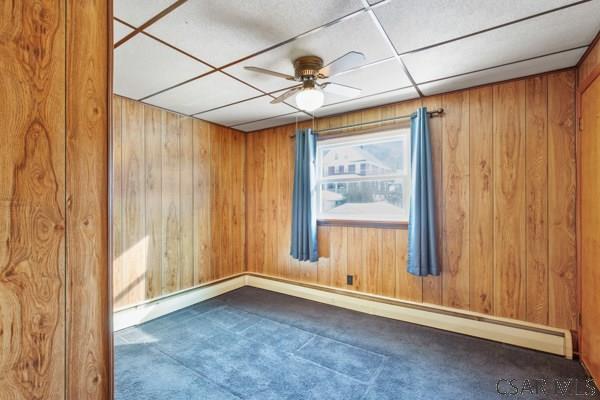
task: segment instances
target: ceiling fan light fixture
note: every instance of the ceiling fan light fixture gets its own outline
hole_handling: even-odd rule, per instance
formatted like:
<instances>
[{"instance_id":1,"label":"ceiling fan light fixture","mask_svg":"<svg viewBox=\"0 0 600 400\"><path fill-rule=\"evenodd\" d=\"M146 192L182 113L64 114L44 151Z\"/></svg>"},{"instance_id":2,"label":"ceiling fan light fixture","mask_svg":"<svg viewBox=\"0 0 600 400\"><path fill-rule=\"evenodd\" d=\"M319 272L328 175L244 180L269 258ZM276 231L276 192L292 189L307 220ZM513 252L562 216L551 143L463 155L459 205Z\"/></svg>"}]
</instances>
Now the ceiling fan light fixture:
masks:
<instances>
[{"instance_id":1,"label":"ceiling fan light fixture","mask_svg":"<svg viewBox=\"0 0 600 400\"><path fill-rule=\"evenodd\" d=\"M324 95L322 91L314 87L309 87L301 90L296 96L296 102L299 108L307 112L311 112L319 108L323 105L324 101Z\"/></svg>"},{"instance_id":2,"label":"ceiling fan light fixture","mask_svg":"<svg viewBox=\"0 0 600 400\"><path fill-rule=\"evenodd\" d=\"M254 66L244 66L247 70L283 79L295 81L300 83L286 90L270 101L271 104L278 104L284 102L290 97L295 96L297 105L302 111L312 112L324 105L324 95L323 91L343 97L356 97L362 93L360 89L333 82L318 83L318 81L350 70L364 63L366 58L362 53L351 51L323 66L322 58L312 55L303 56L293 60L294 70L294 76Z\"/></svg>"}]
</instances>

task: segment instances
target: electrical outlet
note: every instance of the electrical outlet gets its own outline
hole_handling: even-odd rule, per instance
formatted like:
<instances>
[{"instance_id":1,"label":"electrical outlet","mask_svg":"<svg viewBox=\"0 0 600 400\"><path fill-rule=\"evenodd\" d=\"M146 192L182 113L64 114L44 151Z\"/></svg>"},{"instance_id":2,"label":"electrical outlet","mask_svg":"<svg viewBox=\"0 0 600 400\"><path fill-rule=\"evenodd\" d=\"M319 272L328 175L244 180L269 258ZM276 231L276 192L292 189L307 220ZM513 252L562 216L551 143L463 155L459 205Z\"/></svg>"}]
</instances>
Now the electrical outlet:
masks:
<instances>
[{"instance_id":1,"label":"electrical outlet","mask_svg":"<svg viewBox=\"0 0 600 400\"><path fill-rule=\"evenodd\" d=\"M353 283L353 275L347 275L347 285L352 285Z\"/></svg>"}]
</instances>

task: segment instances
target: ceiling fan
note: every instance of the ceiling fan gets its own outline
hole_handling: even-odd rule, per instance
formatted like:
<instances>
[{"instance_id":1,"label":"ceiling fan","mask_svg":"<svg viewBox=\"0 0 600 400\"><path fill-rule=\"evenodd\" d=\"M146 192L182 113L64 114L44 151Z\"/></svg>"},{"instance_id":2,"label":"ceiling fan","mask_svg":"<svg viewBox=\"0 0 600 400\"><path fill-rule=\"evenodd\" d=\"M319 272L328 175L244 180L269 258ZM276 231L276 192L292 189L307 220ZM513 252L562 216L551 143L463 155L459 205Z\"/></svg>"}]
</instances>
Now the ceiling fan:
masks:
<instances>
[{"instance_id":1,"label":"ceiling fan","mask_svg":"<svg viewBox=\"0 0 600 400\"><path fill-rule=\"evenodd\" d=\"M245 66L244 69L273 76L292 81L302 82L296 86L291 88L270 102L273 104L280 103L292 96L296 95L296 103L304 111L311 112L322 106L324 101L324 96L323 92L331 93L339 96L351 98L360 95L361 89L356 88L332 82L325 82L321 83L317 81L326 79L361 65L365 60L364 54L358 52L352 51L334 60L323 67L323 60L319 57L310 55L297 58L293 63L295 72L294 76L269 70L263 68L251 66Z\"/></svg>"}]
</instances>

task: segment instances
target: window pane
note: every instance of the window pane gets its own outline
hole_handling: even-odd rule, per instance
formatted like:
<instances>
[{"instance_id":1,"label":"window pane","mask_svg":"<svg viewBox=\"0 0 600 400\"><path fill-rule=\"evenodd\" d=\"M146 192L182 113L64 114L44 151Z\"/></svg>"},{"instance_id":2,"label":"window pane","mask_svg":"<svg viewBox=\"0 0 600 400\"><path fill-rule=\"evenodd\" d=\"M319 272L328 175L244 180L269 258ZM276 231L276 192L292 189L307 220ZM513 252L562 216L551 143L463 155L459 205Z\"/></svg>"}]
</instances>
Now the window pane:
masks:
<instances>
[{"instance_id":1,"label":"window pane","mask_svg":"<svg viewBox=\"0 0 600 400\"><path fill-rule=\"evenodd\" d=\"M389 131L324 140L318 142L317 160L318 178L319 219L401 221L408 220L410 177L410 133L407 128Z\"/></svg>"},{"instance_id":2,"label":"window pane","mask_svg":"<svg viewBox=\"0 0 600 400\"><path fill-rule=\"evenodd\" d=\"M409 201L408 184L408 176L398 179L384 179L349 182L333 182L323 183L320 188L320 206L321 216L325 218L338 219L389 220L406 220Z\"/></svg>"},{"instance_id":3,"label":"window pane","mask_svg":"<svg viewBox=\"0 0 600 400\"><path fill-rule=\"evenodd\" d=\"M360 143L355 141L350 143L320 146L320 170L323 177L339 176L348 177L373 177L407 173L407 158L408 151L407 135L397 135L394 139L381 141Z\"/></svg>"}]
</instances>

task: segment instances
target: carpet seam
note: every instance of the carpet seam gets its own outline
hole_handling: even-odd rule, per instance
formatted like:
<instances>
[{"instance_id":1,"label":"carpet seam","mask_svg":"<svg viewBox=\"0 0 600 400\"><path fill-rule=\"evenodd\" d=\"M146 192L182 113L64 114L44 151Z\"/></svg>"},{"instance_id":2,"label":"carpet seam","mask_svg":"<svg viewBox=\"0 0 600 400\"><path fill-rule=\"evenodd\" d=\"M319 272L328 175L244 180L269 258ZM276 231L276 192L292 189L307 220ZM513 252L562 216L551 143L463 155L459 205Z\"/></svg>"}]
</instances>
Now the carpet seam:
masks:
<instances>
[{"instance_id":1,"label":"carpet seam","mask_svg":"<svg viewBox=\"0 0 600 400\"><path fill-rule=\"evenodd\" d=\"M340 340L333 337L327 336L322 334L309 331L298 326L278 321L257 313L239 308L233 305L228 304L228 306L255 316L275 322L279 324L288 326L316 336L319 336L343 344L377 355L384 357L388 357L391 355L380 353L357 346Z\"/></svg>"},{"instance_id":2,"label":"carpet seam","mask_svg":"<svg viewBox=\"0 0 600 400\"><path fill-rule=\"evenodd\" d=\"M145 344L144 345L149 347L153 351L158 352L166 356L178 364L189 370L197 376L205 379L216 386L222 389L228 393L241 400L243 400L243 397L233 392L219 383L213 380L209 377L190 367L176 358L162 350L158 347L154 348L149 345Z\"/></svg>"}]
</instances>

